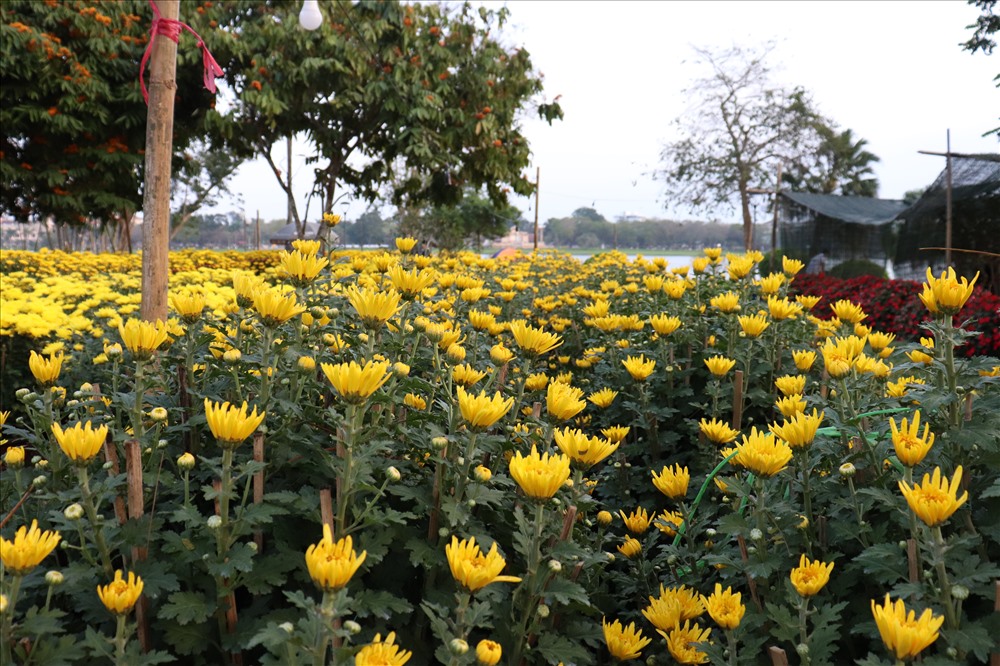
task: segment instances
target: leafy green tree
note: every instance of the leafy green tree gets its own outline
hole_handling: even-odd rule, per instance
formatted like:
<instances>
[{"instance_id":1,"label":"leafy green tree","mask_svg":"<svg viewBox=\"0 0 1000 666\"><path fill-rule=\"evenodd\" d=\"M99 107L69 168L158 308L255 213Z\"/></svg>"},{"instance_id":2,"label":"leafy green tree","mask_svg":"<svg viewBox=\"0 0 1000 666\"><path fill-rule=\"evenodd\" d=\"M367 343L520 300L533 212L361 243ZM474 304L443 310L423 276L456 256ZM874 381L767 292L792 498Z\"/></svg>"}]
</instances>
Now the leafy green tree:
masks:
<instances>
[{"instance_id":1,"label":"leafy green tree","mask_svg":"<svg viewBox=\"0 0 1000 666\"><path fill-rule=\"evenodd\" d=\"M526 196L535 188L522 174L531 154L520 123L529 108L550 122L563 116L558 103L541 103L542 81L525 49L506 47L499 38L508 10L474 9L467 3L456 9L432 3L404 5L396 1L323 2L324 21L316 32L303 31L296 22L300 0L216 1L211 10L193 18L200 23L215 19L228 35L212 47L237 98L229 112L211 117L213 132L240 154L264 157L287 194L287 183L271 152L289 136L303 136L313 147L314 193L320 196L323 210L330 211L341 188L362 199L376 201L385 183L396 182L389 195L393 203L457 203L464 188L485 189L491 200L502 206L510 190ZM302 228L299 214L293 205L293 217Z\"/></svg>"},{"instance_id":2,"label":"leafy green tree","mask_svg":"<svg viewBox=\"0 0 1000 666\"><path fill-rule=\"evenodd\" d=\"M51 0L4 0L0 25L0 132L0 179L5 183L0 193L0 212L22 222L51 219L58 224L80 225L95 221L101 224L128 220L142 205L143 159L147 111L140 92L137 67L148 39L151 11L146 0L94 0L74 2ZM174 144L179 153L188 145L214 99L201 84L200 50L180 48ZM193 46L193 40L185 39L182 44Z\"/></svg>"},{"instance_id":3,"label":"leafy green tree","mask_svg":"<svg viewBox=\"0 0 1000 666\"><path fill-rule=\"evenodd\" d=\"M848 129L838 132L825 121L819 120L814 127L820 138L820 143L815 153L805 154L799 157L783 175L783 181L798 190L817 193L853 196L874 197L878 191L878 179L874 176L873 165L881 159L866 149L867 140L854 137L852 130Z\"/></svg>"},{"instance_id":4,"label":"leafy green tree","mask_svg":"<svg viewBox=\"0 0 1000 666\"><path fill-rule=\"evenodd\" d=\"M355 222L343 222L336 229L342 244L363 246L370 245L388 246L392 242L395 232L395 225L393 220L383 218L379 211L372 209L363 213Z\"/></svg>"},{"instance_id":5,"label":"leafy green tree","mask_svg":"<svg viewBox=\"0 0 1000 666\"><path fill-rule=\"evenodd\" d=\"M688 92L695 101L695 108L674 121L681 138L665 146L661 154L662 168L657 175L664 181L666 202L686 204L696 211L710 211L721 205L737 206L742 213L745 248L752 248L753 225L750 202L750 187L773 180L779 163L793 162L800 156L814 151L819 143L815 130L817 115L805 90L799 87L788 90L771 83L765 59L774 45L758 50L735 47L717 52L705 49L694 49L712 72L696 82Z\"/></svg>"},{"instance_id":6,"label":"leafy green tree","mask_svg":"<svg viewBox=\"0 0 1000 666\"><path fill-rule=\"evenodd\" d=\"M229 187L230 180L244 160L228 151L213 149L204 142L195 141L190 150L182 152L180 166L174 173L172 185L172 194L175 201L179 202L171 221L170 237L172 241L197 211L203 207L216 205L224 198L234 196Z\"/></svg>"},{"instance_id":7,"label":"leafy green tree","mask_svg":"<svg viewBox=\"0 0 1000 666\"><path fill-rule=\"evenodd\" d=\"M411 236L443 250L456 250L467 246L480 247L485 241L498 238L507 233L511 227L525 222L517 208L508 204L499 206L480 192L465 193L460 202L454 205L433 206L429 205L419 208L400 209L399 218L399 235Z\"/></svg>"},{"instance_id":8,"label":"leafy green tree","mask_svg":"<svg viewBox=\"0 0 1000 666\"><path fill-rule=\"evenodd\" d=\"M995 13L996 4L997 0L968 0L968 4L976 6L981 10L981 14L974 23L966 27L974 30L973 36L967 41L961 44L962 48L972 53L980 50L987 55L991 54L996 45L996 41L993 35L1000 30L1000 16Z\"/></svg>"}]
</instances>

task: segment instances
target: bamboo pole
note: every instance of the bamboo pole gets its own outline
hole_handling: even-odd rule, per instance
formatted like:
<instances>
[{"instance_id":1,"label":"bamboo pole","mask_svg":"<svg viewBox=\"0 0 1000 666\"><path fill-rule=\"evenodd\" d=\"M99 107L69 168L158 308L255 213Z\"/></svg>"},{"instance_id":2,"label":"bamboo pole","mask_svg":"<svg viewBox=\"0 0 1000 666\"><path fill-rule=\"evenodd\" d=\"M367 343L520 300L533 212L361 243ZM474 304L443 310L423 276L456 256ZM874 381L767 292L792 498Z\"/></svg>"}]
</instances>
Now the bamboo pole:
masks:
<instances>
[{"instance_id":1,"label":"bamboo pole","mask_svg":"<svg viewBox=\"0 0 1000 666\"><path fill-rule=\"evenodd\" d=\"M175 96L177 43L162 35L153 46L150 62L150 76L145 155L145 163L141 316L146 321L167 320L167 301L171 168L173 139L174 100ZM179 0L155 0L163 20L177 20L179 15Z\"/></svg>"}]
</instances>

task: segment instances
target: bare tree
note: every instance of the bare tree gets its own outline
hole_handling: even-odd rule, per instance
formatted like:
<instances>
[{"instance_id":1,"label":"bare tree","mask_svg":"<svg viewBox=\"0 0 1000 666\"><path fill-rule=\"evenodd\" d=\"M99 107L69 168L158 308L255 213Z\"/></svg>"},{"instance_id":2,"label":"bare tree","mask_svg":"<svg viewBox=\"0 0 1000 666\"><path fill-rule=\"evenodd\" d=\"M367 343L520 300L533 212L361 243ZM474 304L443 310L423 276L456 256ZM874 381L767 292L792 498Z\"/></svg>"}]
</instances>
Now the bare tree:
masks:
<instances>
[{"instance_id":1,"label":"bare tree","mask_svg":"<svg viewBox=\"0 0 1000 666\"><path fill-rule=\"evenodd\" d=\"M720 205L738 206L742 214L745 247L751 249L753 225L749 189L774 181L778 163L788 162L818 146L815 123L818 117L805 90L799 87L789 90L772 84L764 59L774 47L770 43L758 50L735 47L719 51L695 48L698 58L712 70L709 75L696 81L685 91L695 102L693 109L674 122L682 138L665 146L661 155L662 168L656 175L665 182L665 203L681 203L701 211L715 210Z\"/></svg>"}]
</instances>

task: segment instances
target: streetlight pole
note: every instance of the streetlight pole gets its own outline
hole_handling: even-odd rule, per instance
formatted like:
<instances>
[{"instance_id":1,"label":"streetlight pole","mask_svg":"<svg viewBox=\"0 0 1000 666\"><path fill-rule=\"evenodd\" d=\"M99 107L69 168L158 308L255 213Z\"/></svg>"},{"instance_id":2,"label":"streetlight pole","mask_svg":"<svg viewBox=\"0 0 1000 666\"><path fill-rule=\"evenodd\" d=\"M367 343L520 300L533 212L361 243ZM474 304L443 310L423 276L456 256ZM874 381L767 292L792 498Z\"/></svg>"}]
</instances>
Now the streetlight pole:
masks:
<instances>
[{"instance_id":1,"label":"streetlight pole","mask_svg":"<svg viewBox=\"0 0 1000 666\"><path fill-rule=\"evenodd\" d=\"M174 100L175 96L177 43L171 39L157 39L152 50L151 57L145 155L145 179L143 209L143 237L141 318L147 321L166 320L168 289L171 164L173 138ZM179 14L179 0L155 0L162 19L177 21Z\"/></svg>"}]
</instances>

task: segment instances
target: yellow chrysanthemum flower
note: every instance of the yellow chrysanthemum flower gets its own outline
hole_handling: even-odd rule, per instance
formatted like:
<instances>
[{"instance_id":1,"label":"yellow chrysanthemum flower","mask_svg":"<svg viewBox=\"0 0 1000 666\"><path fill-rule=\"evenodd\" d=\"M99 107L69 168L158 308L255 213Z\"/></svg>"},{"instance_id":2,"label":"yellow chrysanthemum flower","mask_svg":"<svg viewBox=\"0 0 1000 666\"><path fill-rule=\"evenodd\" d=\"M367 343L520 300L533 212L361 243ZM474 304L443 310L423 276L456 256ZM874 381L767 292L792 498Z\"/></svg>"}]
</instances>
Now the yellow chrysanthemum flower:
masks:
<instances>
[{"instance_id":1,"label":"yellow chrysanthemum flower","mask_svg":"<svg viewBox=\"0 0 1000 666\"><path fill-rule=\"evenodd\" d=\"M473 368L467 364L453 366L451 371L452 379L459 386L470 387L488 374L484 371L480 371Z\"/></svg>"},{"instance_id":2,"label":"yellow chrysanthemum flower","mask_svg":"<svg viewBox=\"0 0 1000 666\"><path fill-rule=\"evenodd\" d=\"M476 395L467 392L462 386L457 386L457 396L460 410L463 418L470 428L484 430L492 426L508 412L515 402L513 398L504 399L498 391L492 396L486 396L485 390Z\"/></svg>"},{"instance_id":3,"label":"yellow chrysanthemum flower","mask_svg":"<svg viewBox=\"0 0 1000 666\"><path fill-rule=\"evenodd\" d=\"M608 388L604 388L591 394L590 394L587 399L596 406L602 409L609 407L617 396L618 392Z\"/></svg>"},{"instance_id":4,"label":"yellow chrysanthemum flower","mask_svg":"<svg viewBox=\"0 0 1000 666\"><path fill-rule=\"evenodd\" d=\"M613 443L617 443L623 441L627 436L630 431L630 426L615 425L602 429L601 433Z\"/></svg>"},{"instance_id":5,"label":"yellow chrysanthemum flower","mask_svg":"<svg viewBox=\"0 0 1000 666\"><path fill-rule=\"evenodd\" d=\"M645 508L641 507L637 507L632 513L626 514L621 509L619 512L628 531L634 534L639 535L644 534L649 528L651 521L651 517Z\"/></svg>"},{"instance_id":6,"label":"yellow chrysanthemum flower","mask_svg":"<svg viewBox=\"0 0 1000 666\"><path fill-rule=\"evenodd\" d=\"M3 460L7 467L11 469L19 469L24 466L25 452L24 446L11 446L4 452ZM0 440L0 443L7 441L5 440Z\"/></svg>"},{"instance_id":7,"label":"yellow chrysanthemum flower","mask_svg":"<svg viewBox=\"0 0 1000 666\"><path fill-rule=\"evenodd\" d=\"M509 463L510 474L518 484L522 491L529 497L540 500L551 499L570 476L570 458L562 454L539 454L537 448L533 445L530 454L524 457L519 451L512 457Z\"/></svg>"},{"instance_id":8,"label":"yellow chrysanthemum flower","mask_svg":"<svg viewBox=\"0 0 1000 666\"><path fill-rule=\"evenodd\" d=\"M322 248L322 244L320 240L310 239L294 239L291 244L293 250L308 256L316 255Z\"/></svg>"},{"instance_id":9,"label":"yellow chrysanthemum flower","mask_svg":"<svg viewBox=\"0 0 1000 666\"><path fill-rule=\"evenodd\" d=\"M937 640L939 630L945 619L943 615L935 616L930 608L925 609L918 618L914 610L907 610L902 599L892 602L887 592L883 605L876 605L875 600L871 601L872 612L881 637L888 650L899 660L909 660L914 658L922 651Z\"/></svg>"},{"instance_id":10,"label":"yellow chrysanthemum flower","mask_svg":"<svg viewBox=\"0 0 1000 666\"><path fill-rule=\"evenodd\" d=\"M796 301L802 305L807 310L812 310L819 302L822 298L821 296L807 295L800 295L795 296Z\"/></svg>"},{"instance_id":11,"label":"yellow chrysanthemum flower","mask_svg":"<svg viewBox=\"0 0 1000 666\"><path fill-rule=\"evenodd\" d=\"M158 320L154 323L136 319L130 319L127 321L119 324L118 329L123 343L128 350L138 357L148 358L166 342L170 339L167 324Z\"/></svg>"},{"instance_id":12,"label":"yellow chrysanthemum flower","mask_svg":"<svg viewBox=\"0 0 1000 666\"><path fill-rule=\"evenodd\" d=\"M662 290L672 300L680 300L684 295L688 288L688 284L686 280L682 279L675 279L667 282L663 285Z\"/></svg>"},{"instance_id":13,"label":"yellow chrysanthemum flower","mask_svg":"<svg viewBox=\"0 0 1000 666\"><path fill-rule=\"evenodd\" d=\"M710 373L716 377L724 377L735 365L737 361L721 356L717 355L704 360L704 362Z\"/></svg>"},{"instance_id":14,"label":"yellow chrysanthemum flower","mask_svg":"<svg viewBox=\"0 0 1000 666\"><path fill-rule=\"evenodd\" d=\"M310 545L305 554L305 559L310 576L319 589L325 592L334 592L346 586L366 558L366 550L358 554L354 551L351 535L334 542L330 525L323 524L323 538L316 544Z\"/></svg>"},{"instance_id":15,"label":"yellow chrysanthemum flower","mask_svg":"<svg viewBox=\"0 0 1000 666\"><path fill-rule=\"evenodd\" d=\"M812 443L816 436L817 431L825 416L814 408L811 415L801 412L794 415L789 419L780 424L770 424L769 430L794 449L803 448Z\"/></svg>"},{"instance_id":16,"label":"yellow chrysanthemum flower","mask_svg":"<svg viewBox=\"0 0 1000 666\"><path fill-rule=\"evenodd\" d=\"M514 357L513 352L501 343L498 343L490 348L490 358L497 366L501 366L510 362Z\"/></svg>"},{"instance_id":17,"label":"yellow chrysanthemum flower","mask_svg":"<svg viewBox=\"0 0 1000 666\"><path fill-rule=\"evenodd\" d=\"M837 379L844 377L850 373L857 358L863 350L864 340L855 336L850 336L842 338L827 338L821 350L826 370L830 377Z\"/></svg>"},{"instance_id":18,"label":"yellow chrysanthemum flower","mask_svg":"<svg viewBox=\"0 0 1000 666\"><path fill-rule=\"evenodd\" d=\"M278 271L279 275L288 276L293 284L300 287L306 286L314 280L329 263L327 258L319 256L315 253L309 254L297 250L295 251L282 253Z\"/></svg>"},{"instance_id":19,"label":"yellow chrysanthemum flower","mask_svg":"<svg viewBox=\"0 0 1000 666\"><path fill-rule=\"evenodd\" d=\"M102 603L108 610L117 615L126 615L132 610L142 593L144 586L142 579L133 572L129 572L127 580L123 579L123 570L116 570L113 581L104 587L97 586L97 593Z\"/></svg>"},{"instance_id":20,"label":"yellow chrysanthemum flower","mask_svg":"<svg viewBox=\"0 0 1000 666\"><path fill-rule=\"evenodd\" d=\"M298 303L295 292L284 292L275 288L264 287L256 289L252 294L253 307L261 317L264 324L269 327L276 327L305 311L306 307Z\"/></svg>"},{"instance_id":21,"label":"yellow chrysanthemum flower","mask_svg":"<svg viewBox=\"0 0 1000 666\"><path fill-rule=\"evenodd\" d=\"M460 541L456 536L452 536L451 544L446 545L445 550L451 573L458 584L469 592L473 593L492 583L499 582L507 582L516 583L521 581L520 577L505 575L499 575L506 565L506 561L497 551L497 545L494 541L489 552L484 555L473 537Z\"/></svg>"},{"instance_id":22,"label":"yellow chrysanthemum flower","mask_svg":"<svg viewBox=\"0 0 1000 666\"><path fill-rule=\"evenodd\" d=\"M697 623L692 625L688 620L682 625L678 625L668 633L662 630L656 630L666 639L668 650L672 656L679 664L698 664L707 663L709 659L707 654L697 649L697 644L708 642L711 634L711 628L702 629Z\"/></svg>"},{"instance_id":23,"label":"yellow chrysanthemum flower","mask_svg":"<svg viewBox=\"0 0 1000 666\"><path fill-rule=\"evenodd\" d=\"M253 433L265 419L266 412L257 413L256 405L248 415L248 405L245 400L239 408L227 401L220 404L215 403L206 397L204 404L207 423L213 435L223 448L235 448Z\"/></svg>"},{"instance_id":24,"label":"yellow chrysanthemum flower","mask_svg":"<svg viewBox=\"0 0 1000 666\"><path fill-rule=\"evenodd\" d=\"M920 433L920 410L914 412L912 423L908 423L908 419L903 418L898 428L894 418L890 418L889 423L892 435L892 441L897 457L901 463L909 467L913 467L922 462L933 445L935 438L934 433L929 431L930 425L925 423L922 435Z\"/></svg>"},{"instance_id":25,"label":"yellow chrysanthemum flower","mask_svg":"<svg viewBox=\"0 0 1000 666\"><path fill-rule=\"evenodd\" d=\"M711 306L725 313L737 312L740 308L739 296L737 292L729 291L722 294L717 295L711 298L709 302Z\"/></svg>"},{"instance_id":26,"label":"yellow chrysanthemum flower","mask_svg":"<svg viewBox=\"0 0 1000 666\"><path fill-rule=\"evenodd\" d=\"M786 278L783 273L772 272L767 276L755 281L755 284L758 285L762 294L770 297L777 293L785 282Z\"/></svg>"},{"instance_id":27,"label":"yellow chrysanthemum flower","mask_svg":"<svg viewBox=\"0 0 1000 666\"><path fill-rule=\"evenodd\" d=\"M434 282L434 274L429 271L415 269L407 272L400 264L393 264L386 273L396 290L398 290L404 300L412 301Z\"/></svg>"},{"instance_id":28,"label":"yellow chrysanthemum flower","mask_svg":"<svg viewBox=\"0 0 1000 666\"><path fill-rule=\"evenodd\" d=\"M940 467L934 468L933 475L925 474L920 484L915 484L911 487L904 481L899 481L899 487L909 506L916 516L928 526L933 527L945 522L968 498L967 490L959 497L958 493L963 471L962 466L958 466L951 481L942 476Z\"/></svg>"},{"instance_id":29,"label":"yellow chrysanthemum flower","mask_svg":"<svg viewBox=\"0 0 1000 666\"><path fill-rule=\"evenodd\" d=\"M638 382L644 381L651 375L655 368L656 362L654 359L647 360L643 354L637 357L629 356L624 360L623 359L622 364L634 380Z\"/></svg>"},{"instance_id":30,"label":"yellow chrysanthemum flower","mask_svg":"<svg viewBox=\"0 0 1000 666\"><path fill-rule=\"evenodd\" d=\"M639 555L642 551L641 542L630 536L626 536L623 541L623 543L617 546L617 550L624 556L629 559L633 559Z\"/></svg>"},{"instance_id":31,"label":"yellow chrysanthemum flower","mask_svg":"<svg viewBox=\"0 0 1000 666\"><path fill-rule=\"evenodd\" d=\"M357 313L365 327L373 331L380 328L399 311L401 295L396 289L385 290L362 288L351 286L345 292L346 297Z\"/></svg>"},{"instance_id":32,"label":"yellow chrysanthemum flower","mask_svg":"<svg viewBox=\"0 0 1000 666\"><path fill-rule=\"evenodd\" d=\"M484 639L479 641L476 647L476 657L478 666L496 666L499 662L502 656L502 646L498 643L489 639Z\"/></svg>"},{"instance_id":33,"label":"yellow chrysanthemum flower","mask_svg":"<svg viewBox=\"0 0 1000 666\"><path fill-rule=\"evenodd\" d=\"M188 324L196 322L201 316L205 308L207 301L203 293L192 291L182 292L169 295L169 304L180 316L183 321Z\"/></svg>"},{"instance_id":34,"label":"yellow chrysanthemum flower","mask_svg":"<svg viewBox=\"0 0 1000 666\"><path fill-rule=\"evenodd\" d=\"M583 398L584 393L581 389L559 382L550 382L547 388L546 405L548 414L557 421L568 420L580 413L586 406L586 402Z\"/></svg>"},{"instance_id":35,"label":"yellow chrysanthemum flower","mask_svg":"<svg viewBox=\"0 0 1000 666\"><path fill-rule=\"evenodd\" d=\"M345 363L335 364L321 364L321 368L330 383L349 404L362 404L392 376L391 364L387 361L366 361L363 366L354 361Z\"/></svg>"},{"instance_id":36,"label":"yellow chrysanthemum flower","mask_svg":"<svg viewBox=\"0 0 1000 666\"><path fill-rule=\"evenodd\" d=\"M324 213L322 219L324 225L332 228L338 225L341 221L341 216L337 214L331 213Z\"/></svg>"},{"instance_id":37,"label":"yellow chrysanthemum flower","mask_svg":"<svg viewBox=\"0 0 1000 666\"><path fill-rule=\"evenodd\" d=\"M816 359L816 352L812 350L794 350L792 353L796 368L802 372L806 372L810 370Z\"/></svg>"},{"instance_id":38,"label":"yellow chrysanthemum flower","mask_svg":"<svg viewBox=\"0 0 1000 666\"><path fill-rule=\"evenodd\" d=\"M412 655L412 651L402 650L395 642L395 632L390 632L383 641L380 634L376 634L373 642L361 648L355 657L355 666L402 666L408 662Z\"/></svg>"},{"instance_id":39,"label":"yellow chrysanthemum flower","mask_svg":"<svg viewBox=\"0 0 1000 666\"><path fill-rule=\"evenodd\" d=\"M417 240L411 237L398 237L393 240L398 251L402 254L409 254L417 244Z\"/></svg>"},{"instance_id":40,"label":"yellow chrysanthemum flower","mask_svg":"<svg viewBox=\"0 0 1000 666\"><path fill-rule=\"evenodd\" d=\"M718 419L713 419L709 421L703 418L699 424L699 428L706 438L717 444L726 444L732 441L739 435L739 431L730 427L728 424Z\"/></svg>"},{"instance_id":41,"label":"yellow chrysanthemum flower","mask_svg":"<svg viewBox=\"0 0 1000 666\"><path fill-rule=\"evenodd\" d=\"M90 420L85 423L77 423L65 430L57 423L52 424L51 429L60 447L69 459L78 464L87 464L99 453L106 439L109 430L108 426L104 425L94 428Z\"/></svg>"},{"instance_id":42,"label":"yellow chrysanthemum flower","mask_svg":"<svg viewBox=\"0 0 1000 666\"><path fill-rule=\"evenodd\" d=\"M404 397L404 404L409 407L418 411L422 411L426 409L427 405L426 400L421 396L411 393L407 393Z\"/></svg>"},{"instance_id":43,"label":"yellow chrysanthemum flower","mask_svg":"<svg viewBox=\"0 0 1000 666\"><path fill-rule=\"evenodd\" d=\"M529 391L539 391L545 388L549 382L549 377L543 373L534 373L525 378L525 389Z\"/></svg>"},{"instance_id":44,"label":"yellow chrysanthemum flower","mask_svg":"<svg viewBox=\"0 0 1000 666\"><path fill-rule=\"evenodd\" d=\"M754 265L754 259L748 256L735 257L731 256L727 265L727 271L731 280L737 281L747 276L753 271Z\"/></svg>"},{"instance_id":45,"label":"yellow chrysanthemum flower","mask_svg":"<svg viewBox=\"0 0 1000 666\"><path fill-rule=\"evenodd\" d=\"M554 430L554 439L560 450L574 462L584 469L588 469L604 460L618 449L619 443L613 443L606 439L589 436L576 429L563 428Z\"/></svg>"},{"instance_id":46,"label":"yellow chrysanthemum flower","mask_svg":"<svg viewBox=\"0 0 1000 666\"><path fill-rule=\"evenodd\" d=\"M780 321L795 318L801 314L803 309L800 304L791 302L788 298L781 298L774 296L769 296L767 301L769 313L773 320Z\"/></svg>"},{"instance_id":47,"label":"yellow chrysanthemum flower","mask_svg":"<svg viewBox=\"0 0 1000 666\"><path fill-rule=\"evenodd\" d=\"M806 378L804 375L785 375L775 379L775 387L785 396L792 394L804 394Z\"/></svg>"},{"instance_id":48,"label":"yellow chrysanthemum flower","mask_svg":"<svg viewBox=\"0 0 1000 666\"><path fill-rule=\"evenodd\" d=\"M62 537L55 531L43 531L39 529L37 520L32 520L30 527L22 525L15 533L13 542L0 537L0 560L3 564L4 569L16 575L25 575L29 573L56 548Z\"/></svg>"},{"instance_id":49,"label":"yellow chrysanthemum flower","mask_svg":"<svg viewBox=\"0 0 1000 666\"><path fill-rule=\"evenodd\" d=\"M533 357L540 356L553 350L561 345L563 341L561 336L530 326L523 320L517 320L510 323L510 331L518 345L526 355Z\"/></svg>"},{"instance_id":50,"label":"yellow chrysanthemum flower","mask_svg":"<svg viewBox=\"0 0 1000 666\"><path fill-rule=\"evenodd\" d=\"M741 593L734 593L730 586L723 590L720 583L716 583L714 592L704 599L704 604L709 615L721 628L728 630L737 629L746 611L746 607L741 601Z\"/></svg>"},{"instance_id":51,"label":"yellow chrysanthemum flower","mask_svg":"<svg viewBox=\"0 0 1000 666\"><path fill-rule=\"evenodd\" d=\"M919 297L931 314L955 315L960 311L973 292L975 284L979 276L978 271L970 283L965 276L959 279L956 274L954 268L950 267L939 276L935 278L929 266L926 273L927 281L923 285L923 290Z\"/></svg>"},{"instance_id":52,"label":"yellow chrysanthemum flower","mask_svg":"<svg viewBox=\"0 0 1000 666\"><path fill-rule=\"evenodd\" d=\"M753 338L758 337L771 325L766 316L758 314L759 315L742 315L737 318L743 333L747 336Z\"/></svg>"},{"instance_id":53,"label":"yellow chrysanthemum flower","mask_svg":"<svg viewBox=\"0 0 1000 666\"><path fill-rule=\"evenodd\" d=\"M803 553L800 557L799 566L792 569L790 576L791 583L801 597L810 597L816 595L828 582L834 566L834 562L826 563L819 560L811 561Z\"/></svg>"},{"instance_id":54,"label":"yellow chrysanthemum flower","mask_svg":"<svg viewBox=\"0 0 1000 666\"><path fill-rule=\"evenodd\" d=\"M741 443L736 445L737 453L731 460L733 464L745 468L760 477L771 477L785 468L792 457L792 449L785 443L777 439L773 433L766 433L758 431L756 427L752 427L750 435L744 435Z\"/></svg>"},{"instance_id":55,"label":"yellow chrysanthemum flower","mask_svg":"<svg viewBox=\"0 0 1000 666\"><path fill-rule=\"evenodd\" d=\"M792 259L786 256L783 256L782 261L782 268L787 277L792 277L796 275L804 268L805 264L801 261L796 259Z\"/></svg>"},{"instance_id":56,"label":"yellow chrysanthemum flower","mask_svg":"<svg viewBox=\"0 0 1000 666\"><path fill-rule=\"evenodd\" d=\"M896 334L879 332L870 332L867 337L867 341L871 348L875 352L880 352L891 344L895 340Z\"/></svg>"},{"instance_id":57,"label":"yellow chrysanthemum flower","mask_svg":"<svg viewBox=\"0 0 1000 666\"><path fill-rule=\"evenodd\" d=\"M803 413L807 404L802 395L798 394L793 394L783 397L775 402L776 407L785 418L791 418L800 413Z\"/></svg>"},{"instance_id":58,"label":"yellow chrysanthemum flower","mask_svg":"<svg viewBox=\"0 0 1000 666\"><path fill-rule=\"evenodd\" d=\"M850 324L856 324L867 317L862 308L858 305L846 299L841 299L831 305L831 309L836 317L843 322Z\"/></svg>"},{"instance_id":59,"label":"yellow chrysanthemum flower","mask_svg":"<svg viewBox=\"0 0 1000 666\"><path fill-rule=\"evenodd\" d=\"M651 326L658 335L665 336L670 335L681 327L682 323L680 318L663 314L650 316L649 321Z\"/></svg>"},{"instance_id":60,"label":"yellow chrysanthemum flower","mask_svg":"<svg viewBox=\"0 0 1000 666\"><path fill-rule=\"evenodd\" d=\"M651 470L652 480L655 487L668 498L673 499L683 498L687 492L690 479L690 475L687 467L681 467L679 463L672 466L664 466L658 474L655 470Z\"/></svg>"},{"instance_id":61,"label":"yellow chrysanthemum flower","mask_svg":"<svg viewBox=\"0 0 1000 666\"><path fill-rule=\"evenodd\" d=\"M642 650L651 642L651 638L645 638L640 629L636 628L633 622L624 627L618 619L609 625L605 618L601 618L604 637L610 654L618 661L625 661L640 658Z\"/></svg>"},{"instance_id":62,"label":"yellow chrysanthemum flower","mask_svg":"<svg viewBox=\"0 0 1000 666\"><path fill-rule=\"evenodd\" d=\"M45 387L52 386L58 379L64 358L62 353L52 353L46 358L32 350L30 353L28 363L30 371L40 386Z\"/></svg>"}]
</instances>

